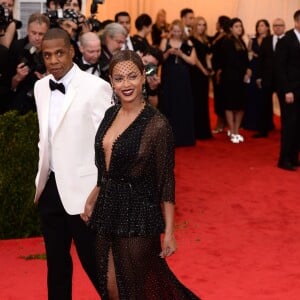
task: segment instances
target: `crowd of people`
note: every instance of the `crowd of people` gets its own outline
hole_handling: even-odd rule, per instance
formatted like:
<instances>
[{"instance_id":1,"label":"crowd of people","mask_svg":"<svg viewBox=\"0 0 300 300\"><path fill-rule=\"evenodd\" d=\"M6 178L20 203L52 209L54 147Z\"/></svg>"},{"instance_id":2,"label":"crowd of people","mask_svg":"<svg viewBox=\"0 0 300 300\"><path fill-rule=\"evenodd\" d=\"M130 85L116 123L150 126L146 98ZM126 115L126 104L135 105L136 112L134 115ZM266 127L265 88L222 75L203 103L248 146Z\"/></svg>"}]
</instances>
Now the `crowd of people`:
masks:
<instances>
[{"instance_id":1,"label":"crowd of people","mask_svg":"<svg viewBox=\"0 0 300 300\"><path fill-rule=\"evenodd\" d=\"M236 145L245 141L239 128L255 130L254 138L265 138L274 127L273 118L272 95L277 91L281 112L281 146L278 168L293 171L299 166L300 88L300 10L294 13L295 28L285 32L285 21L277 17L272 23L273 35L268 20L258 20L255 26L255 36L251 37L247 46L244 40L245 34L242 19L219 16L215 36L208 36L206 18L195 16L192 8L181 9L178 19L168 22L165 9L158 11L155 23L147 13L140 14L134 22L136 33L132 36L131 19L129 12L117 12L114 19L100 22L93 18L87 19L81 12L81 0L65 1L47 1L47 13L32 13L27 24L27 37L17 39L17 27L21 25L12 16L2 30L0 40L1 59L0 80L1 113L15 109L21 114L37 110L40 131L39 158L35 200L39 209L47 255L49 299L72 299L72 262L70 254L71 241L74 240L81 263L102 299L200 299L181 284L162 259L176 252L176 243L174 235L174 148L180 146L194 146L197 139L209 139L227 129L228 141ZM218 119L215 128L211 129L209 114L209 88L211 81L214 95L214 109ZM13 0L3 0L2 6L9 7L12 15ZM160 245L160 236L163 232L165 237Z\"/></svg>"}]
</instances>

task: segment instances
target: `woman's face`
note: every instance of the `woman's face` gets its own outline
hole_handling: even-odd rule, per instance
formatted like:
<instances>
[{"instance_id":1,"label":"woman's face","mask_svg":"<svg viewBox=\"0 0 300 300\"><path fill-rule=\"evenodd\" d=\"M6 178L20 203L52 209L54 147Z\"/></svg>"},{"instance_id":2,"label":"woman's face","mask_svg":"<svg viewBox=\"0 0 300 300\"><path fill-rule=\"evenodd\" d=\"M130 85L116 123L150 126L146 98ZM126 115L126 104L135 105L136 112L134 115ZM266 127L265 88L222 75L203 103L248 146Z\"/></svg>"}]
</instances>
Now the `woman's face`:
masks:
<instances>
[{"instance_id":1,"label":"woman's face","mask_svg":"<svg viewBox=\"0 0 300 300\"><path fill-rule=\"evenodd\" d=\"M110 77L113 88L121 103L122 104L134 102L139 102L143 99L142 92L142 88L145 81L145 76L140 71L138 67L131 61L124 61L116 64L112 71L111 77Z\"/></svg>"},{"instance_id":2,"label":"woman's face","mask_svg":"<svg viewBox=\"0 0 300 300\"><path fill-rule=\"evenodd\" d=\"M173 37L176 38L182 38L182 34L183 34L181 29L178 25L175 25L171 28L171 32L170 32Z\"/></svg>"},{"instance_id":3,"label":"woman's face","mask_svg":"<svg viewBox=\"0 0 300 300\"><path fill-rule=\"evenodd\" d=\"M159 12L157 15L157 19L158 23L163 24L166 22L166 14L162 12Z\"/></svg>"},{"instance_id":4,"label":"woman's face","mask_svg":"<svg viewBox=\"0 0 300 300\"><path fill-rule=\"evenodd\" d=\"M196 33L201 35L205 33L206 29L206 25L207 26L205 21L204 20L200 20L197 22L196 29Z\"/></svg>"},{"instance_id":5,"label":"woman's face","mask_svg":"<svg viewBox=\"0 0 300 300\"><path fill-rule=\"evenodd\" d=\"M258 25L257 30L258 34L261 35L266 34L268 30L268 28L264 22L260 22Z\"/></svg>"},{"instance_id":6,"label":"woman's face","mask_svg":"<svg viewBox=\"0 0 300 300\"><path fill-rule=\"evenodd\" d=\"M236 22L236 24L235 22L231 28L231 30L232 34L239 37L242 36L243 32L243 27L241 22Z\"/></svg>"}]
</instances>

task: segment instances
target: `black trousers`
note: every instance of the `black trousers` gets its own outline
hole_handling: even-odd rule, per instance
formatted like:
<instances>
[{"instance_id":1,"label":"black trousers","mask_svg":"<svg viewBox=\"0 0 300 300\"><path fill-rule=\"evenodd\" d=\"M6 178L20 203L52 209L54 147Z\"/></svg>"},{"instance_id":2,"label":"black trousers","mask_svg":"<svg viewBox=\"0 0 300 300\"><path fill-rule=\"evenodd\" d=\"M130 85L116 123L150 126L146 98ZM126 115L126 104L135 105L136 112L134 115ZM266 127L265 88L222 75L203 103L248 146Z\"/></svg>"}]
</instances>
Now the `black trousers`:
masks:
<instances>
[{"instance_id":1,"label":"black trousers","mask_svg":"<svg viewBox=\"0 0 300 300\"><path fill-rule=\"evenodd\" d=\"M258 131L259 133L267 135L270 130L272 129L273 125L273 95L274 89L270 87L263 87L262 90L262 98L261 100L259 112L260 112L258 120Z\"/></svg>"},{"instance_id":2,"label":"black trousers","mask_svg":"<svg viewBox=\"0 0 300 300\"><path fill-rule=\"evenodd\" d=\"M70 252L71 244L73 239L80 260L83 267L98 292L97 283L97 278L95 252L95 238L94 234L86 225L82 220L79 215L71 215L67 214L63 206L58 192L54 174L52 171L38 204L41 219L42 231L46 249L48 274L47 276L48 292L48 300L68 300L72 299L72 273L73 269L72 258Z\"/></svg>"},{"instance_id":3,"label":"black trousers","mask_svg":"<svg viewBox=\"0 0 300 300\"><path fill-rule=\"evenodd\" d=\"M294 102L289 104L285 103L285 94L279 92L279 96L281 115L281 140L280 149L279 164L283 164L288 163L293 165L297 164L299 158L300 142L300 90L294 93Z\"/></svg>"}]
</instances>

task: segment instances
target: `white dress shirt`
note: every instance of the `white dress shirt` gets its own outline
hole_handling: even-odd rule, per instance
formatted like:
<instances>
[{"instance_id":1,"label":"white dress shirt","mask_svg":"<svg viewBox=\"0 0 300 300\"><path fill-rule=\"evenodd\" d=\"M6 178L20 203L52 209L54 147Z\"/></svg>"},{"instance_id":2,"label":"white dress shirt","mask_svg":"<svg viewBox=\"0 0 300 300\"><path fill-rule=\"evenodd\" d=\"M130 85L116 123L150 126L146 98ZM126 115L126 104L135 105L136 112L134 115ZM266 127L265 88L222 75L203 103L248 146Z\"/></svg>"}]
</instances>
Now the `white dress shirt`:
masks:
<instances>
[{"instance_id":1,"label":"white dress shirt","mask_svg":"<svg viewBox=\"0 0 300 300\"><path fill-rule=\"evenodd\" d=\"M54 90L52 91L51 92L51 96L49 106L49 113L48 134L48 138L49 138L48 142L49 146L50 162L49 161L50 170L55 171L53 168L52 159L52 142L53 134L56 129L59 117L62 111L62 109L64 105L65 98L65 94L62 93L58 90ZM75 71L74 64L73 66L67 74L62 78L58 81L55 80L54 77L50 78L54 81L58 83L63 83L65 87L66 93L67 93L68 86L71 81Z\"/></svg>"},{"instance_id":2,"label":"white dress shirt","mask_svg":"<svg viewBox=\"0 0 300 300\"><path fill-rule=\"evenodd\" d=\"M121 49L122 50L126 50L126 49L134 51L132 50L134 50L131 40L130 36L129 34L126 38L125 42Z\"/></svg>"},{"instance_id":3,"label":"white dress shirt","mask_svg":"<svg viewBox=\"0 0 300 300\"><path fill-rule=\"evenodd\" d=\"M99 65L97 68L93 73L94 67L95 66L92 66L88 69L84 71L86 72L93 75L100 77ZM91 64L85 60L83 56L82 58L82 62L85 64L89 64L87 65Z\"/></svg>"},{"instance_id":4,"label":"white dress shirt","mask_svg":"<svg viewBox=\"0 0 300 300\"><path fill-rule=\"evenodd\" d=\"M300 32L298 30L294 29L294 31L298 39L298 40L300 44Z\"/></svg>"},{"instance_id":5,"label":"white dress shirt","mask_svg":"<svg viewBox=\"0 0 300 300\"><path fill-rule=\"evenodd\" d=\"M273 35L273 51L275 51L276 47L276 45L279 39L280 39L285 35L283 34L279 36L275 35Z\"/></svg>"}]
</instances>

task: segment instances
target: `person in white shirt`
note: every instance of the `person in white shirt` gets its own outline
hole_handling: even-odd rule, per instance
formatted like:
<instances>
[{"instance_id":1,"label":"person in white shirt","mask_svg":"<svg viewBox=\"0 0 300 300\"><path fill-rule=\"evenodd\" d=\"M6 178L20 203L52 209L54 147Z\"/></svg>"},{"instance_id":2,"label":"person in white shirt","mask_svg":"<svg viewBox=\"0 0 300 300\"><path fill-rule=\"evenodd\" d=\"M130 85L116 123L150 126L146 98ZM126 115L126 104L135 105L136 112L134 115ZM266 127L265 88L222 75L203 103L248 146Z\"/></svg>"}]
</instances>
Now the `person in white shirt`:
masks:
<instances>
[{"instance_id":1,"label":"person in white shirt","mask_svg":"<svg viewBox=\"0 0 300 300\"><path fill-rule=\"evenodd\" d=\"M54 28L47 31L42 42L42 54L48 75L36 82L34 89L39 127L39 157L38 170L36 178L36 188L35 201L38 205L47 258L48 278L48 300L56 300L61 299L68 300L72 299L72 258L70 252L72 240L74 242L79 258L84 269L98 291L94 246L94 235L79 216L84 210L85 202L91 189L97 183L97 171L94 158L94 141L97 130L107 108L111 106L112 92L111 86L101 79L82 71L73 61L74 49L71 45L67 32L58 28Z\"/></svg>"},{"instance_id":2,"label":"person in white shirt","mask_svg":"<svg viewBox=\"0 0 300 300\"><path fill-rule=\"evenodd\" d=\"M181 20L184 26L185 35L190 36L193 23L194 19L194 14L193 10L189 8L186 8L181 10L180 15Z\"/></svg>"}]
</instances>

